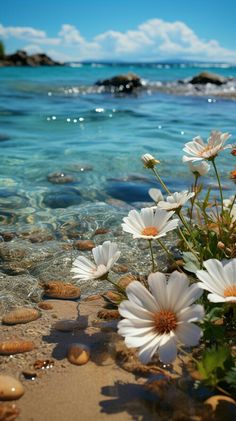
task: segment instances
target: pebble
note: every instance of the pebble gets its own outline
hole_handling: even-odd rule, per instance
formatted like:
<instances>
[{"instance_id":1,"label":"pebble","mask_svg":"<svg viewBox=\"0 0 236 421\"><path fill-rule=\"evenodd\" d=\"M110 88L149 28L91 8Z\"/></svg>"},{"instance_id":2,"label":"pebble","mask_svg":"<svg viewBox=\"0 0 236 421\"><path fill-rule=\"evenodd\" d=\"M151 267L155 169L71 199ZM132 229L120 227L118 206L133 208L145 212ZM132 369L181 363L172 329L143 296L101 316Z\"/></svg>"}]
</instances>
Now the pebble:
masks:
<instances>
[{"instance_id":1,"label":"pebble","mask_svg":"<svg viewBox=\"0 0 236 421\"><path fill-rule=\"evenodd\" d=\"M135 275L129 274L124 276L123 276L119 279L118 284L121 287L125 289L130 283L138 279L134 276Z\"/></svg>"},{"instance_id":2,"label":"pebble","mask_svg":"<svg viewBox=\"0 0 236 421\"><path fill-rule=\"evenodd\" d=\"M222 395L216 395L212 396L203 402L206 404L210 405L213 410L217 410L217 406L221 406L225 408L226 410L227 406L229 409L230 407L235 411L234 414L236 414L236 401L230 397Z\"/></svg>"},{"instance_id":3,"label":"pebble","mask_svg":"<svg viewBox=\"0 0 236 421\"><path fill-rule=\"evenodd\" d=\"M79 250L83 251L84 250L91 250L95 247L95 243L91 240L78 240L74 242L74 247Z\"/></svg>"},{"instance_id":4,"label":"pebble","mask_svg":"<svg viewBox=\"0 0 236 421\"><path fill-rule=\"evenodd\" d=\"M114 302L118 302L122 301L122 295L117 292L111 291L108 291L102 295L110 301Z\"/></svg>"},{"instance_id":5,"label":"pebble","mask_svg":"<svg viewBox=\"0 0 236 421\"><path fill-rule=\"evenodd\" d=\"M129 271L129 267L125 264L117 264L113 266L112 270L116 273L125 273Z\"/></svg>"},{"instance_id":6,"label":"pebble","mask_svg":"<svg viewBox=\"0 0 236 421\"><path fill-rule=\"evenodd\" d=\"M51 310L53 309L53 305L50 303L42 301L43 302L39 302L38 305L39 308L45 310Z\"/></svg>"},{"instance_id":7,"label":"pebble","mask_svg":"<svg viewBox=\"0 0 236 421\"><path fill-rule=\"evenodd\" d=\"M87 363L89 361L90 357L90 352L89 348L85 345L80 343L72 343L68 349L68 353L67 357L70 363L77 365L83 365Z\"/></svg>"},{"instance_id":8,"label":"pebble","mask_svg":"<svg viewBox=\"0 0 236 421\"><path fill-rule=\"evenodd\" d=\"M43 284L44 292L47 297L59 299L75 299L79 298L81 294L80 289L80 288L76 286L69 283L63 283L62 281L58 281L54 280L56 281L49 281Z\"/></svg>"},{"instance_id":9,"label":"pebble","mask_svg":"<svg viewBox=\"0 0 236 421\"><path fill-rule=\"evenodd\" d=\"M121 318L121 316L118 310L116 310L104 309L106 308L99 310L97 314L97 317L103 319L108 320L106 319L114 320L114 319L116 320Z\"/></svg>"},{"instance_id":10,"label":"pebble","mask_svg":"<svg viewBox=\"0 0 236 421\"><path fill-rule=\"evenodd\" d=\"M24 388L20 381L8 375L0 375L0 400L12 400L19 399L24 393Z\"/></svg>"},{"instance_id":11,"label":"pebble","mask_svg":"<svg viewBox=\"0 0 236 421\"><path fill-rule=\"evenodd\" d=\"M2 232L1 231L0 236L2 236L5 242L8 242L15 238L16 234L12 232Z\"/></svg>"},{"instance_id":12,"label":"pebble","mask_svg":"<svg viewBox=\"0 0 236 421\"><path fill-rule=\"evenodd\" d=\"M40 317L40 313L37 309L29 308L18 308L18 309L10 311L3 316L2 321L3 324L12 325L24 323L27 323L36 320Z\"/></svg>"},{"instance_id":13,"label":"pebble","mask_svg":"<svg viewBox=\"0 0 236 421\"><path fill-rule=\"evenodd\" d=\"M53 367L55 363L54 364L54 360L47 359L45 360L36 360L33 365L34 369L39 370L41 369L42 370L48 369Z\"/></svg>"},{"instance_id":14,"label":"pebble","mask_svg":"<svg viewBox=\"0 0 236 421\"><path fill-rule=\"evenodd\" d=\"M20 413L20 411L15 404L7 404L3 403L1 404L0 405L0 421L13 421L17 418Z\"/></svg>"},{"instance_id":15,"label":"pebble","mask_svg":"<svg viewBox=\"0 0 236 421\"><path fill-rule=\"evenodd\" d=\"M69 332L74 331L74 330L79 328L80 327L79 320L73 320L67 319L69 320L64 319L66 320L59 320L53 325L53 329L55 329L62 332Z\"/></svg>"},{"instance_id":16,"label":"pebble","mask_svg":"<svg viewBox=\"0 0 236 421\"><path fill-rule=\"evenodd\" d=\"M54 172L56 173L52 173L47 176L48 181L54 184L61 184L70 183L75 181L75 178L70 175L66 174L63 172Z\"/></svg>"},{"instance_id":17,"label":"pebble","mask_svg":"<svg viewBox=\"0 0 236 421\"><path fill-rule=\"evenodd\" d=\"M93 235L93 236L109 233L110 231L110 230L105 228L100 228L96 229Z\"/></svg>"},{"instance_id":18,"label":"pebble","mask_svg":"<svg viewBox=\"0 0 236 421\"><path fill-rule=\"evenodd\" d=\"M0 342L0 355L10 355L20 353L28 352L33 350L34 348L34 344L32 341L18 340L10 340L6 341Z\"/></svg>"},{"instance_id":19,"label":"pebble","mask_svg":"<svg viewBox=\"0 0 236 421\"><path fill-rule=\"evenodd\" d=\"M83 301L87 302L94 301L101 299L103 297L99 294L94 294L96 295L91 295L85 298Z\"/></svg>"}]
</instances>

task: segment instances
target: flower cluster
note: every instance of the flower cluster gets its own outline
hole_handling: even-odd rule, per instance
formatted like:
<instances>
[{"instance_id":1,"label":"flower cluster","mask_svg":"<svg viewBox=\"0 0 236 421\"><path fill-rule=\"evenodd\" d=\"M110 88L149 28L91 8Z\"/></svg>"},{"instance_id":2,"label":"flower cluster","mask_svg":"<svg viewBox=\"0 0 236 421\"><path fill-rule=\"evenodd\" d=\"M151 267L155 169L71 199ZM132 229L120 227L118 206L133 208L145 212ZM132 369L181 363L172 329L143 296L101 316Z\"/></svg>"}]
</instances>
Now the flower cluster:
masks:
<instances>
[{"instance_id":1,"label":"flower cluster","mask_svg":"<svg viewBox=\"0 0 236 421\"><path fill-rule=\"evenodd\" d=\"M166 185L155 167L160 162L150 154L143 155L142 160L146 169L151 169L167 196L158 188L149 188L149 194L156 206L142 208L139 212L133 208L123 220L122 227L124 232L132 235L135 240L146 240L149 246L152 266L146 282L134 281L129 284L124 293L118 310L123 319L118 324L118 332L125 340L127 347L139 349L138 354L142 363L148 363L156 354L163 363L170 363L174 361L180 348L197 346L206 333L206 320L209 320L208 308L217 303L222 305L223 320L227 319L227 326L231 326L229 318L235 311L229 313L229 308L236 304L236 195L224 200L220 179L215 160L219 153L233 146L224 144L231 136L227 133L212 131L206 143L199 136L185 144L183 162L187 162L194 179L191 189L180 192L171 192ZM81 281L108 280L123 294L119 286L109 279L109 272L120 256L117 244L107 241L92 250L94 262L83 256L77 257L71 270L75 279ZM203 197L199 197L204 188L199 182L200 177L208 175L211 163L214 169L219 188L219 201L210 202L210 191ZM157 260L154 256L153 247L154 242L165 251L177 270L164 275L157 268ZM178 247L183 254L182 266L179 266L167 244L164 239L172 230L179 239ZM188 278L187 273L192 273L191 284ZM206 350L208 343L203 343ZM205 310L203 304L207 304ZM206 297L204 291L208 292Z\"/></svg>"}]
</instances>

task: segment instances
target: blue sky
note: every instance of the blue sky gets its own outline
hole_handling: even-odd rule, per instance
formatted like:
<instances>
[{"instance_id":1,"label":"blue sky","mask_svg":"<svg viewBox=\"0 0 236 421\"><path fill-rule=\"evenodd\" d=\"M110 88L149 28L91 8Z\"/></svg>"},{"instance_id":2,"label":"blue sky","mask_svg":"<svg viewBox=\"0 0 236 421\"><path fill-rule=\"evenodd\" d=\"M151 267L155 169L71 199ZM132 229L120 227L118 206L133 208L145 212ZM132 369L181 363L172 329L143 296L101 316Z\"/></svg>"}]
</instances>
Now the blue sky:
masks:
<instances>
[{"instance_id":1,"label":"blue sky","mask_svg":"<svg viewBox=\"0 0 236 421\"><path fill-rule=\"evenodd\" d=\"M96 60L153 61L173 59L181 59L215 61L227 61L236 62L236 27L235 23L236 9L236 0L226 0L220 3L214 0L108 0L5 0L0 20L0 38L4 41L7 52L11 53L17 49L25 49L28 53L45 52L58 60Z\"/></svg>"}]
</instances>

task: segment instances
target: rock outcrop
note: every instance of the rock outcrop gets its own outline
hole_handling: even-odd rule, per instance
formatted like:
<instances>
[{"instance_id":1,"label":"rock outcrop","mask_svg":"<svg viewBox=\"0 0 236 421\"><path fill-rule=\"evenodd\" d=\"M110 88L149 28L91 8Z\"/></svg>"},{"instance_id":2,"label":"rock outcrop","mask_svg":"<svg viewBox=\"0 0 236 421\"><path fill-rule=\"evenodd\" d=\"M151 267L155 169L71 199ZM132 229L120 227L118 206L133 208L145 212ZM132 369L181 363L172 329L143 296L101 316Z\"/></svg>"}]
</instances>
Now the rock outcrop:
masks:
<instances>
[{"instance_id":1,"label":"rock outcrop","mask_svg":"<svg viewBox=\"0 0 236 421\"><path fill-rule=\"evenodd\" d=\"M117 93L131 93L137 88L142 87L142 85L140 77L135 74L130 72L130 73L115 76L111 78L97 81L96 84L98 86L102 86L106 87L109 91Z\"/></svg>"},{"instance_id":2,"label":"rock outcrop","mask_svg":"<svg viewBox=\"0 0 236 421\"><path fill-rule=\"evenodd\" d=\"M190 81L191 84L205 84L210 83L216 85L221 85L227 82L227 79L217 74L208 72L202 72L197 75L193 77Z\"/></svg>"},{"instance_id":3,"label":"rock outcrop","mask_svg":"<svg viewBox=\"0 0 236 421\"><path fill-rule=\"evenodd\" d=\"M11 66L9 67L18 66L28 66L32 67L43 66L56 66L63 65L63 63L58 63L60 62L55 61L45 54L38 54L28 55L25 51L21 50L19 50L15 53L10 55L5 55L0 61L0 67Z\"/></svg>"}]
</instances>

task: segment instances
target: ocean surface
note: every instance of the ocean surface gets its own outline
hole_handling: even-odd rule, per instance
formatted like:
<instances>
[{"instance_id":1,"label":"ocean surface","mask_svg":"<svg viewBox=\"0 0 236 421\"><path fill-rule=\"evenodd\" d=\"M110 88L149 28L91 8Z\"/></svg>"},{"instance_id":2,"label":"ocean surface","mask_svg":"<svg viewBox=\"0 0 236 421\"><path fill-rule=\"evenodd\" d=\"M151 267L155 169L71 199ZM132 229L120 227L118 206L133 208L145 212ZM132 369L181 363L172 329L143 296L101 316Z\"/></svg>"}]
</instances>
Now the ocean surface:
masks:
<instances>
[{"instance_id":1,"label":"ocean surface","mask_svg":"<svg viewBox=\"0 0 236 421\"><path fill-rule=\"evenodd\" d=\"M121 230L121 219L134 207L140 208L151 202L147 191L151 187L159 187L152 174L144 168L140 158L145 153L150 153L160 160L159 171L172 192L187 189L193 180L186 164L182 163L183 145L199 134L206 140L212 129L231 132L233 144L236 138L236 100L219 97L217 88L208 86L204 92L193 92L191 85L185 82L193 76L205 70L229 77L236 77L236 68L228 65L169 65L75 64L66 67L14 68L0 68L0 147L1 151L0 202L0 241L0 256L2 260L0 271L2 304L20 304L37 292L39 298L41 293L37 288L38 280L53 279L71 280L70 270L73 259L79 252L73 248L74 240L92 238L97 245L108 239L119 242L123 254L119 262L129 263L131 269L139 273L151 264L149 255ZM136 93L125 95L118 95L107 92L100 86L95 86L96 81L132 71L141 77L144 87ZM226 150L217 160L226 198L234 192L235 185L228 175L235 165L234 157ZM212 186L213 194L218 195L217 184L211 170L209 177L205 177L206 186ZM180 93L178 80L185 80L184 88ZM229 84L226 88L233 93L235 88ZM92 237L99 227L100 235ZM86 291L91 292L91 282ZM66 249L64 241L69 243Z\"/></svg>"}]
</instances>

